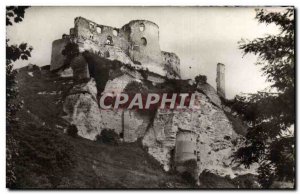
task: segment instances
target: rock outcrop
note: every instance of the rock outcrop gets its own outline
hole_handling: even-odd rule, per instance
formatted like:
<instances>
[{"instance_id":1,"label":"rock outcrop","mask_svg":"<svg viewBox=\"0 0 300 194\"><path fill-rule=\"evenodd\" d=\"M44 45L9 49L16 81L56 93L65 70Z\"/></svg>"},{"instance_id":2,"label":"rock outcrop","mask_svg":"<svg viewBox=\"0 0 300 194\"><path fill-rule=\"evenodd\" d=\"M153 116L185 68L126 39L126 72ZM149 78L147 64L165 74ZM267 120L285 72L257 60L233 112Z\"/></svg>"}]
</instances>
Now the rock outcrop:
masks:
<instances>
[{"instance_id":1,"label":"rock outcrop","mask_svg":"<svg viewBox=\"0 0 300 194\"><path fill-rule=\"evenodd\" d=\"M212 87L207 84L203 85L197 87L195 106L190 109L168 110L158 110L152 119L150 115L140 113L134 110L101 110L98 105L97 98L97 87L93 78L89 82L76 85L69 93L65 100L64 106L64 110L67 115L64 118L71 123L76 125L78 129L78 135L91 140L95 140L96 136L104 129L113 129L126 142L133 142L142 137L142 143L150 155L152 155L162 166L167 171L174 168L174 153L176 142L176 136L180 130L189 131L195 133L197 137L196 144L196 150L192 150L197 158L197 173L199 174L205 170L207 170L222 176L228 175L233 177L237 174L250 173L244 169L237 168L232 161L232 154L237 149L234 143L239 141L240 137L234 130L232 125L222 109L221 101ZM142 81L127 74L125 74L106 82L105 92L113 92L116 94L124 91L126 85L134 81Z\"/></svg>"},{"instance_id":2,"label":"rock outcrop","mask_svg":"<svg viewBox=\"0 0 300 194\"><path fill-rule=\"evenodd\" d=\"M97 135L99 135L103 129L113 129L117 133L123 136L125 142L134 142L139 138L143 137L148 126L150 122L150 118L146 115L140 114L134 110L122 110L118 109L114 110L104 110L99 108L97 97L97 91L96 82L92 79L86 83L79 84L70 90L69 94L64 101L64 105L63 109L65 114L64 119L70 123L76 125L78 130L78 135L91 140L95 140ZM123 91L126 84L130 83L130 77L125 76L121 76L121 78L117 78L108 82L104 92L114 92L115 95ZM119 79L124 78L122 83Z\"/></svg>"},{"instance_id":3,"label":"rock outcrop","mask_svg":"<svg viewBox=\"0 0 300 194\"><path fill-rule=\"evenodd\" d=\"M230 168L231 166L231 157L234 147L231 141L238 138L238 135L235 133L231 124L222 110L217 106L213 104L207 96L201 93L197 92L196 104L198 105L192 109L188 109L179 111L158 112L154 120L153 126L148 130L143 140L143 145L147 147L150 154L154 156L164 167L165 170L169 170L171 162L171 153L175 146L177 133L179 129L188 130L194 132L198 135L196 153L198 160L197 162L199 173L206 169L222 175L233 175Z\"/></svg>"},{"instance_id":4,"label":"rock outcrop","mask_svg":"<svg viewBox=\"0 0 300 194\"><path fill-rule=\"evenodd\" d=\"M97 90L95 82L92 78L88 83L80 84L75 86L69 93L64 102L63 109L66 114L67 115L63 117L70 123L76 125L78 130L78 135L79 135L88 139L94 140L97 134L101 133L101 127L103 124L103 119L101 119L101 115L99 109L97 101Z\"/></svg>"}]
</instances>

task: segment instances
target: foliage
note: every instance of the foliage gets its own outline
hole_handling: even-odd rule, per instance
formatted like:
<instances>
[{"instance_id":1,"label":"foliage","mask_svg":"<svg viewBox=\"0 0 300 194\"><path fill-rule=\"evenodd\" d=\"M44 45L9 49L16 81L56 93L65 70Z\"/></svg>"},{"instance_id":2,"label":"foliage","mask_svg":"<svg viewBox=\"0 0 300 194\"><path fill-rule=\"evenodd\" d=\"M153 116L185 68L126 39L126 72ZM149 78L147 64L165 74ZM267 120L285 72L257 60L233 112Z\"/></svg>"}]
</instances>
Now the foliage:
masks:
<instances>
[{"instance_id":1,"label":"foliage","mask_svg":"<svg viewBox=\"0 0 300 194\"><path fill-rule=\"evenodd\" d=\"M243 50L245 54L251 53L259 56L257 65L261 66L262 74L267 77L266 81L271 83L271 89L276 91L275 93L267 92L260 92L253 94L241 96L237 96L231 103L232 110L234 110L247 121L250 127L247 132L245 146L239 149L236 153L236 159L243 164L247 166L257 161L260 165L258 171L260 184L266 188L270 186L273 180L277 180L281 178L292 181L294 180L294 137L287 138L284 134L295 122L295 104L294 99L295 95L294 91L295 77L294 36L294 9L288 9L283 12L270 12L262 9L257 11L256 18L261 23L271 24L272 23L279 27L280 33L276 35L269 35L249 41L241 40L239 48Z\"/></svg>"},{"instance_id":2,"label":"foliage","mask_svg":"<svg viewBox=\"0 0 300 194\"><path fill-rule=\"evenodd\" d=\"M260 184L263 188L269 188L272 184L275 179L274 169L274 165L268 161L262 161L258 169L258 180Z\"/></svg>"},{"instance_id":3,"label":"foliage","mask_svg":"<svg viewBox=\"0 0 300 194\"><path fill-rule=\"evenodd\" d=\"M183 163L183 167L184 165L188 170L193 171L196 169L197 169L197 164L196 160L192 159L186 161Z\"/></svg>"},{"instance_id":4,"label":"foliage","mask_svg":"<svg viewBox=\"0 0 300 194\"><path fill-rule=\"evenodd\" d=\"M76 126L76 125L73 124L71 125L67 128L67 133L68 135L73 137L77 137L78 133L77 135L78 131L78 130Z\"/></svg>"},{"instance_id":5,"label":"foliage","mask_svg":"<svg viewBox=\"0 0 300 194\"><path fill-rule=\"evenodd\" d=\"M143 83L136 81L131 81L131 82L127 84L124 90L124 92L128 94L135 95L136 93L140 93L144 94L148 92L147 86L146 88L143 84Z\"/></svg>"},{"instance_id":6,"label":"foliage","mask_svg":"<svg viewBox=\"0 0 300 194\"><path fill-rule=\"evenodd\" d=\"M196 84L206 84L207 82L207 77L204 75L199 75L195 77L195 80Z\"/></svg>"},{"instance_id":7,"label":"foliage","mask_svg":"<svg viewBox=\"0 0 300 194\"><path fill-rule=\"evenodd\" d=\"M15 137L19 142L19 154L17 158L15 158L16 166L16 170L17 182L10 188L39 187L45 187L54 188L59 185L61 181L66 174L74 164L75 160L74 162L71 158L73 147L66 141L64 136L56 131L50 128L43 126L39 127L34 124L27 124L19 130L13 132ZM27 176L30 174L32 176Z\"/></svg>"},{"instance_id":8,"label":"foliage","mask_svg":"<svg viewBox=\"0 0 300 194\"><path fill-rule=\"evenodd\" d=\"M64 66L60 69L65 69L69 67L72 60L73 59L77 56L79 55L79 49L78 44L71 42L69 42L69 43L65 45L64 49L62 51L62 55L65 56Z\"/></svg>"},{"instance_id":9,"label":"foliage","mask_svg":"<svg viewBox=\"0 0 300 194\"><path fill-rule=\"evenodd\" d=\"M18 90L16 86L16 82L15 79L17 72L13 67L14 65L13 63L20 59L24 60L28 60L29 57L31 57L31 52L33 48L27 45L27 43L22 43L19 45L9 45L9 39L6 39L6 102L7 102L6 106L6 110L7 116L6 114L7 124L7 130L11 129L11 127L15 122L15 116L16 112L20 109L21 103L17 101ZM6 26L13 25L11 18L17 23L23 21L25 10L29 7L19 6L8 6L6 12Z\"/></svg>"},{"instance_id":10,"label":"foliage","mask_svg":"<svg viewBox=\"0 0 300 194\"><path fill-rule=\"evenodd\" d=\"M185 168L185 170L182 174L182 178L193 185L195 185L197 181L197 176L198 176L196 172L197 167L197 163L196 160L191 159L186 161L182 164Z\"/></svg>"},{"instance_id":11,"label":"foliage","mask_svg":"<svg viewBox=\"0 0 300 194\"><path fill-rule=\"evenodd\" d=\"M6 39L6 119L7 145L6 149L7 157L6 163L7 163L6 175L7 181L7 186L10 187L17 181L15 173L15 157L17 157L18 151L18 144L14 137L10 134L13 128L16 130L18 126L16 116L17 111L21 108L22 104L18 97L18 92L17 83L15 79L17 72L13 67L15 62L20 59L27 60L31 55L32 47L28 46L27 43L22 43L19 45L9 45L9 39ZM6 8L6 26L12 26L13 22L18 23L24 20L25 10L29 7L21 6L10 6Z\"/></svg>"},{"instance_id":12,"label":"foliage","mask_svg":"<svg viewBox=\"0 0 300 194\"><path fill-rule=\"evenodd\" d=\"M138 73L139 71L144 80L147 80L148 78L149 72L148 68L145 70L140 69L142 70L138 70Z\"/></svg>"},{"instance_id":13,"label":"foliage","mask_svg":"<svg viewBox=\"0 0 300 194\"><path fill-rule=\"evenodd\" d=\"M191 172L185 171L181 174L181 176L183 179L184 180L193 185L196 185L196 181L195 178Z\"/></svg>"},{"instance_id":14,"label":"foliage","mask_svg":"<svg viewBox=\"0 0 300 194\"><path fill-rule=\"evenodd\" d=\"M6 161L7 159L6 166L6 186L9 188L11 188L15 183L17 179L16 180L15 169L15 162L14 157L18 155L17 143L15 139L15 138L12 137L12 135L7 135L6 142L7 146L6 153Z\"/></svg>"},{"instance_id":15,"label":"foliage","mask_svg":"<svg viewBox=\"0 0 300 194\"><path fill-rule=\"evenodd\" d=\"M96 136L96 140L98 141L106 144L117 145L120 143L119 136L114 130L110 129L103 129L101 132L101 134Z\"/></svg>"},{"instance_id":16,"label":"foliage","mask_svg":"<svg viewBox=\"0 0 300 194\"><path fill-rule=\"evenodd\" d=\"M30 7L28 6L10 6L6 7L6 26L13 25L13 22L18 23L23 21L25 14L25 10Z\"/></svg>"},{"instance_id":17,"label":"foliage","mask_svg":"<svg viewBox=\"0 0 300 194\"><path fill-rule=\"evenodd\" d=\"M8 44L9 40L6 40L6 103L6 110L7 128L8 132L10 130L12 126L15 122L15 118L16 112L20 109L21 105L20 101L17 100L18 92L17 84L15 80L15 79L17 72L15 69L13 69L14 64L13 63L19 59L26 60L31 56L30 53L32 51L32 47L28 47L27 43L23 43L19 45L10 45Z\"/></svg>"}]
</instances>

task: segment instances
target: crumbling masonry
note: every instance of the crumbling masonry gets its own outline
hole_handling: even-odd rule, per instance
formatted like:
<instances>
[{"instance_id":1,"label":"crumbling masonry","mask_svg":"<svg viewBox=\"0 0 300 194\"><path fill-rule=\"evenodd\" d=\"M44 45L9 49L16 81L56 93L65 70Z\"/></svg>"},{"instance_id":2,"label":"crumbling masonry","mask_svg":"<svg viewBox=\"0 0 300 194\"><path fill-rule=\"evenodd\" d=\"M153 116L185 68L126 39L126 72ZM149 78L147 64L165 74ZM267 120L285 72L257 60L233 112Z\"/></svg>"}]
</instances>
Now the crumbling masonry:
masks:
<instances>
[{"instance_id":1,"label":"crumbling masonry","mask_svg":"<svg viewBox=\"0 0 300 194\"><path fill-rule=\"evenodd\" d=\"M62 51L68 42L75 42L79 47L80 54L88 51L91 58L100 59L102 64L94 62L95 73L100 75L92 77L87 60L81 55L73 59L70 65L72 69L74 79L84 79L88 78L88 82L75 85L65 100L63 109L65 113L64 119L78 127L78 135L88 139L95 140L96 136L100 134L103 129L113 129L116 133L121 134L124 142L132 142L142 139L143 145L154 158L161 163L165 170L175 169L180 172L186 171L186 162L194 161L196 177L205 169L220 171L226 174L229 167L227 156L229 157L232 150L231 138L234 139L236 135L232 128L231 124L222 110L221 100L214 89L208 83L202 83L196 87L202 92L197 92L197 104L200 104L201 109L177 111L169 110L159 110L155 113L154 117L129 110L99 110L97 99L98 93L96 85L97 78L104 75L101 65L107 65L115 59L123 64L147 69L146 79L137 69L124 68L121 74L117 76L108 75L109 79L103 85L104 92L117 94L123 92L128 85L133 82L145 83L145 79L153 85L165 82L167 78L180 79L180 61L177 54L161 51L159 43L159 28L154 22L143 20L134 20L120 28L116 28L97 24L81 17L76 17L74 28L70 29L70 35L63 35L62 39L56 40L52 44L51 71L58 70L64 66L65 57L62 55ZM217 86L220 96L225 97L224 84L224 66L218 65Z\"/></svg>"},{"instance_id":2,"label":"crumbling masonry","mask_svg":"<svg viewBox=\"0 0 300 194\"><path fill-rule=\"evenodd\" d=\"M134 20L120 28L101 25L81 17L76 17L74 23L74 28L71 28L69 35L64 34L61 39L53 41L52 47L51 66L51 70L56 70L63 66L64 62L64 57L61 53L67 43L71 41L77 43L79 46L80 52L89 51L96 53L100 56L113 59L118 59L122 58L122 62L127 63L132 63L141 65L149 70L162 76L180 77L180 60L176 54L163 51L161 51L159 41L159 29L158 25L150 21L144 20Z\"/></svg>"}]
</instances>

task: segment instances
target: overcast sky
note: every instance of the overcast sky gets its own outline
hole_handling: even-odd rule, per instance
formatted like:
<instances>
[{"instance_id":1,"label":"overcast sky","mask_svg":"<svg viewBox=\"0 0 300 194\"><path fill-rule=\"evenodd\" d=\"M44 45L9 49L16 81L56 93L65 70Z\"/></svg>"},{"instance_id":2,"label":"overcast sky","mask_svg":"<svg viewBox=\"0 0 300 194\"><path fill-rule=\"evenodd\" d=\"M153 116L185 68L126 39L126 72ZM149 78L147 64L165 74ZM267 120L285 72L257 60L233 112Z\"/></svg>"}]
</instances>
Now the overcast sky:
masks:
<instances>
[{"instance_id":1,"label":"overcast sky","mask_svg":"<svg viewBox=\"0 0 300 194\"><path fill-rule=\"evenodd\" d=\"M26 65L30 62L41 66L50 64L51 50L52 41L61 38L62 33L69 33L69 29L74 26L74 17L81 16L101 24L120 28L131 20L138 19L145 19L155 22L160 27L160 45L162 50L170 52L174 52L181 58L181 72L183 78L193 78L199 74L206 75L210 84L215 88L216 66L218 62L225 64L226 68L226 95L229 99L241 92L255 92L263 89L267 86L264 79L261 75L260 68L254 65L257 58L253 55L247 55L243 57L243 53L238 48L238 42L242 38L251 40L257 37L261 37L267 34L273 34L279 32L275 25L271 25L259 24L255 18L255 7L242 8L225 7L31 7L26 12L24 21L11 27L7 27L7 35L12 43L17 43L26 42L33 46L32 58L28 61L21 62L17 63L17 68Z\"/></svg>"}]
</instances>

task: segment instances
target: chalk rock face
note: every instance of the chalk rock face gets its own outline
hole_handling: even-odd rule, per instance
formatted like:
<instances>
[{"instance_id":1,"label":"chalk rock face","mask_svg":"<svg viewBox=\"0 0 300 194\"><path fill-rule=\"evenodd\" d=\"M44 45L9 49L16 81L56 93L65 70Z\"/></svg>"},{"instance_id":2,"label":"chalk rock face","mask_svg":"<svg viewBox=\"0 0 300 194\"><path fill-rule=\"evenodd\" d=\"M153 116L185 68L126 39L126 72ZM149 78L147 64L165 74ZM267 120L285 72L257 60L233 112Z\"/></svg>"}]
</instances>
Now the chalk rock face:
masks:
<instances>
[{"instance_id":1,"label":"chalk rock face","mask_svg":"<svg viewBox=\"0 0 300 194\"><path fill-rule=\"evenodd\" d=\"M97 97L96 99L97 91L95 81L92 79L87 83L77 85L72 89L67 97L66 97L63 108L64 112L67 114L64 118L72 124L76 125L78 130L78 135L88 139L94 140L96 135L101 132L102 125L101 116L97 102Z\"/></svg>"},{"instance_id":2,"label":"chalk rock face","mask_svg":"<svg viewBox=\"0 0 300 194\"><path fill-rule=\"evenodd\" d=\"M112 80L108 80L108 82L106 84L104 91L104 93L113 93L114 95L119 94L124 91L125 87L131 82L134 81L138 81L133 76L126 74L119 76Z\"/></svg>"},{"instance_id":3,"label":"chalk rock face","mask_svg":"<svg viewBox=\"0 0 300 194\"><path fill-rule=\"evenodd\" d=\"M217 94L216 90L210 85L206 83L204 84L198 84L197 87L199 89L208 97L213 104L220 108L222 107L220 98L219 97Z\"/></svg>"},{"instance_id":4,"label":"chalk rock face","mask_svg":"<svg viewBox=\"0 0 300 194\"><path fill-rule=\"evenodd\" d=\"M94 79L92 79L86 83L78 84L72 88L65 100L63 109L66 114L65 119L71 123L76 125L78 129L78 135L91 140L95 140L96 136L101 133L102 129L113 129L126 142L134 142L142 137L142 143L150 155L152 155L163 167L167 171L174 168L176 161L175 156L177 135L183 130L187 133L192 132L196 136L193 140L196 145L191 152L197 160L197 173L199 174L205 170L209 171L222 176L228 175L233 177L237 174L254 173L253 168L249 171L236 166L232 161L232 154L237 148L237 143L241 137L235 132L231 123L226 116L222 108L221 101L213 89L206 87L206 91L199 90L196 94L195 105L192 109L164 110L158 109L152 120L150 115L141 113L134 110L122 110L118 109L112 110L103 110L99 108L97 101L97 88ZM105 89L106 92L122 92L128 83L137 79L127 75L123 75L108 82Z\"/></svg>"},{"instance_id":5,"label":"chalk rock face","mask_svg":"<svg viewBox=\"0 0 300 194\"><path fill-rule=\"evenodd\" d=\"M233 176L234 174L231 167L231 156L234 150L234 145L232 144L232 140L237 139L238 135L235 133L231 124L222 110L218 107L211 103L210 99L205 95L198 92L196 96L195 107L192 109L188 109L177 111L171 111L169 110L165 111L159 110L154 119L153 127L149 128L143 140L143 145L148 148L148 152L162 164L167 171L172 167L172 163L171 159L176 141L176 135L180 129L189 130L196 133L198 136L196 144L196 150L197 159L198 173L201 173L204 169L209 170L220 175L229 175Z\"/></svg>"},{"instance_id":6,"label":"chalk rock face","mask_svg":"<svg viewBox=\"0 0 300 194\"><path fill-rule=\"evenodd\" d=\"M144 137L147 128L150 122L150 118L149 115L140 114L134 110L110 109L106 110L99 108L97 100L97 86L93 78L89 82L76 85L71 90L65 100L63 110L67 115L63 117L70 123L76 125L78 130L78 135L91 140L95 140L97 135L101 133L102 129L111 129L121 136L121 133L125 142L135 142L139 138ZM127 84L134 80L129 76L123 75L108 82L105 89L105 92L115 92L115 94L122 92Z\"/></svg>"}]
</instances>

